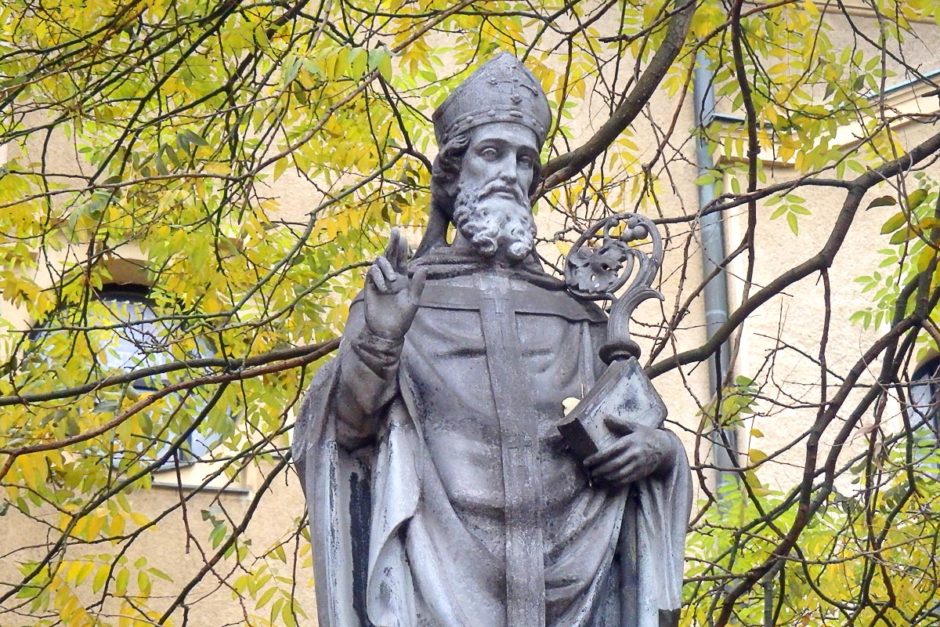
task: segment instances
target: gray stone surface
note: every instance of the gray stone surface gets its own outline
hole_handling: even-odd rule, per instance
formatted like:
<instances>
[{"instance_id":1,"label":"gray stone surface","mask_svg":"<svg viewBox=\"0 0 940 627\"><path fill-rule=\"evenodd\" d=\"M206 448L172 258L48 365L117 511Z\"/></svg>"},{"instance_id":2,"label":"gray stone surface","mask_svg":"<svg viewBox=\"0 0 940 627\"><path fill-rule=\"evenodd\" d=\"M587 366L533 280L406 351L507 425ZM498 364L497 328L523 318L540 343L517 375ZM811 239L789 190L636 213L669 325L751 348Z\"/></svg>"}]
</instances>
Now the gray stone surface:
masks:
<instances>
[{"instance_id":1,"label":"gray stone surface","mask_svg":"<svg viewBox=\"0 0 940 627\"><path fill-rule=\"evenodd\" d=\"M431 217L426 235L414 258L395 230L386 251L369 269L364 289L353 303L338 355L321 369L306 395L296 430L294 453L310 511L320 625L640 626L673 624L678 620L684 539L691 501L689 468L678 438L661 427L664 409L629 350L626 329L610 336L605 312L544 272L533 252L535 229L528 198L538 179L538 155L551 120L548 104L535 78L510 55L501 55L477 70L433 115L441 151L434 165ZM557 426L565 421L562 400L582 396L602 377L613 382L595 392L601 410L580 412L608 436L593 454L578 456ZM598 355L602 346L620 346L608 355L610 370ZM457 226L453 243L444 242L448 223Z\"/></svg>"}]
</instances>

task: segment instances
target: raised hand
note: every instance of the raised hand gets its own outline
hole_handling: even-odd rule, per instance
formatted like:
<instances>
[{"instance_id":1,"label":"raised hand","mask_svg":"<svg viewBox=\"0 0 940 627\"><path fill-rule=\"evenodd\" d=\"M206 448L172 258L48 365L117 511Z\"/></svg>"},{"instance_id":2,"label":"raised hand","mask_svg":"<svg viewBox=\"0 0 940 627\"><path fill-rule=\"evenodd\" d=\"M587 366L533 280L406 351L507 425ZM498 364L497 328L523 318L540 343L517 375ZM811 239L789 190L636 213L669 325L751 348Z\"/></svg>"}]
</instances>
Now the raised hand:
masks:
<instances>
[{"instance_id":1,"label":"raised hand","mask_svg":"<svg viewBox=\"0 0 940 627\"><path fill-rule=\"evenodd\" d=\"M409 253L408 247L397 228L393 228L384 254L376 259L367 275L364 293L365 309L365 322L370 331L377 336L391 340L401 340L410 327L417 312L419 299L424 287L427 272L422 268L409 278L406 269L406 263Z\"/></svg>"},{"instance_id":2,"label":"raised hand","mask_svg":"<svg viewBox=\"0 0 940 627\"><path fill-rule=\"evenodd\" d=\"M622 487L656 473L660 473L669 468L675 463L675 446L671 436L665 431L610 416L605 419L605 423L613 433L620 436L616 441L604 449L587 458L584 462L594 479L616 487Z\"/></svg>"}]
</instances>

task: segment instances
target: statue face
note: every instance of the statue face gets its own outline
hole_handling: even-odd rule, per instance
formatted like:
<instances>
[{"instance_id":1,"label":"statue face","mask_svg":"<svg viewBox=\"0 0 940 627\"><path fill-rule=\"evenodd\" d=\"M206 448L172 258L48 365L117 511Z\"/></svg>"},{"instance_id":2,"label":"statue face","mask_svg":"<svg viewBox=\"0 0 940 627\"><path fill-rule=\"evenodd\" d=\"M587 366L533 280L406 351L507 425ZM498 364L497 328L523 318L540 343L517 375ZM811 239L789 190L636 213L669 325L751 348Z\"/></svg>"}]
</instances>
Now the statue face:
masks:
<instances>
[{"instance_id":1,"label":"statue face","mask_svg":"<svg viewBox=\"0 0 940 627\"><path fill-rule=\"evenodd\" d=\"M493 123L472 129L467 149L462 159L452 219L462 237L485 257L504 258L511 262L519 262L531 252L534 246L535 227L528 195L528 191L535 175L538 154L536 135L526 127L512 123Z\"/></svg>"},{"instance_id":2,"label":"statue face","mask_svg":"<svg viewBox=\"0 0 940 627\"><path fill-rule=\"evenodd\" d=\"M510 199L527 198L534 177L538 155L537 140L533 131L526 127L515 123L497 122L476 127L471 130L469 145L462 161L459 183L464 187L483 190L488 184L493 184L494 196L503 195ZM518 193L505 189L501 187L515 187Z\"/></svg>"}]
</instances>

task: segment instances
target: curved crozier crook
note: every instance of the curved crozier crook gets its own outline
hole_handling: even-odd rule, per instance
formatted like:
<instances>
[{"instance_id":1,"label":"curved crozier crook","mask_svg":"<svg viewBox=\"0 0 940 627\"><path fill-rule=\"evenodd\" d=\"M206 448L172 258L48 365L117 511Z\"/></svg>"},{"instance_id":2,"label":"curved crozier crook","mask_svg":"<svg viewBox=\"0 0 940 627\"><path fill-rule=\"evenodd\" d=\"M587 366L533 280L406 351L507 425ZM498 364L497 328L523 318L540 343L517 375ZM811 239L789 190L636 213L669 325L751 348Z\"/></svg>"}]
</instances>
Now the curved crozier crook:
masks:
<instances>
[{"instance_id":1,"label":"curved crozier crook","mask_svg":"<svg viewBox=\"0 0 940 627\"><path fill-rule=\"evenodd\" d=\"M598 221L583 233L566 256L565 276L568 289L576 297L593 300L613 300L609 318L607 341L600 350L600 356L606 362L640 356L640 346L631 339L629 328L630 317L640 303L650 298L663 299L663 295L651 286L662 264L663 252L660 234L654 223L642 215L631 213L621 213ZM652 250L649 254L628 244L633 241L647 239L651 240ZM586 243L602 236L602 244L595 249ZM627 284L632 274L634 279L620 297L614 293ZM614 234L615 228L622 225L619 234Z\"/></svg>"}]
</instances>

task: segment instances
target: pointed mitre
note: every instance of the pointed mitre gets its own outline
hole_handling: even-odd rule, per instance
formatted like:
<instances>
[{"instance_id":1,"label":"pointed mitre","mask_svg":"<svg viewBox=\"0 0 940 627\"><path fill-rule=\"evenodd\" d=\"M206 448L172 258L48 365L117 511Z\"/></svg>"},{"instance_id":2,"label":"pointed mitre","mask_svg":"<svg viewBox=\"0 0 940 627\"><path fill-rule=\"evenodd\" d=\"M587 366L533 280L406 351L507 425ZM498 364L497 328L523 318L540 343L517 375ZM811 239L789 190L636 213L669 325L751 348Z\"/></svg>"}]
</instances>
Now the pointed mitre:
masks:
<instances>
[{"instance_id":1,"label":"pointed mitre","mask_svg":"<svg viewBox=\"0 0 940 627\"><path fill-rule=\"evenodd\" d=\"M540 148L544 141L552 119L547 99L537 79L510 53L501 53L480 67L451 93L432 115L438 145L442 147L452 138L477 126L495 122L514 122L528 127L535 133Z\"/></svg>"}]
</instances>

